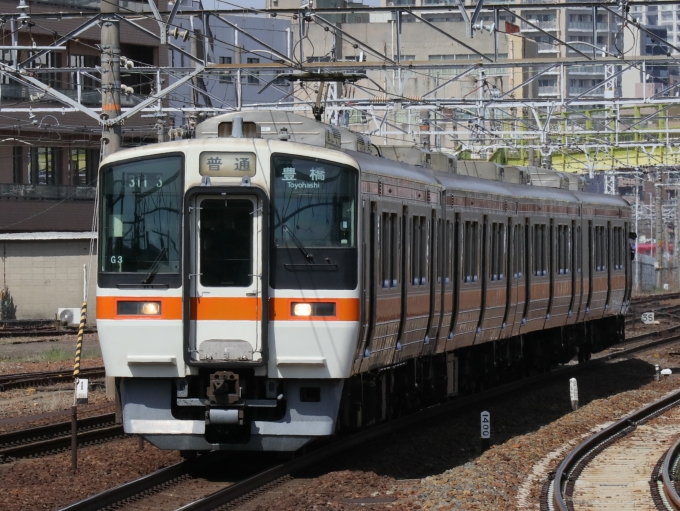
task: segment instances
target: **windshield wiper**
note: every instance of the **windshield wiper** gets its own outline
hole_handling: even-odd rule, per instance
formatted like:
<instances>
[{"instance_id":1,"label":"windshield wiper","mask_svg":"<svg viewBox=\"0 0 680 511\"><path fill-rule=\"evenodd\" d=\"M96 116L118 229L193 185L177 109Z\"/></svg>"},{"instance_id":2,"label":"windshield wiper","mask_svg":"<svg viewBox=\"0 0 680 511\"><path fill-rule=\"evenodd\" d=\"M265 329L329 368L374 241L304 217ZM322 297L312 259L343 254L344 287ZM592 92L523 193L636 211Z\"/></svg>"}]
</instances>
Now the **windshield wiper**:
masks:
<instances>
[{"instance_id":1,"label":"windshield wiper","mask_svg":"<svg viewBox=\"0 0 680 511\"><path fill-rule=\"evenodd\" d=\"M287 225L283 225L282 229L287 231L291 237L295 245L297 246L307 259L313 262L313 255L306 250L304 246Z\"/></svg>"},{"instance_id":2,"label":"windshield wiper","mask_svg":"<svg viewBox=\"0 0 680 511\"><path fill-rule=\"evenodd\" d=\"M168 249L167 247L164 247L158 255L155 260L145 277L141 282L144 284L148 284L149 282L158 271L162 257L167 253Z\"/></svg>"}]
</instances>

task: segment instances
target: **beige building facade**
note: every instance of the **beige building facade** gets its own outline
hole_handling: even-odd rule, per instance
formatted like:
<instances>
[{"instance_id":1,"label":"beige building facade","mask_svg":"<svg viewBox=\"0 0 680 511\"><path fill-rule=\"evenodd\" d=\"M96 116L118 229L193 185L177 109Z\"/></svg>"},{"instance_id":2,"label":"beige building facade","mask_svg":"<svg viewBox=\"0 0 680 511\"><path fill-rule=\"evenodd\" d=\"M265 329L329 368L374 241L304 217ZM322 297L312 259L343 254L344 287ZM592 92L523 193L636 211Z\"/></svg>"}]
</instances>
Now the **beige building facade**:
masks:
<instances>
[{"instance_id":1,"label":"beige building facade","mask_svg":"<svg viewBox=\"0 0 680 511\"><path fill-rule=\"evenodd\" d=\"M55 318L59 308L80 308L83 300L83 286L84 282L83 265L90 263L89 253L91 233L45 232L34 233L0 234L0 252L3 275L2 287L8 288L16 310L16 319L22 320ZM88 280L88 324L94 324L96 316L96 275L92 275ZM93 270L96 266L96 253L92 256Z\"/></svg>"}]
</instances>

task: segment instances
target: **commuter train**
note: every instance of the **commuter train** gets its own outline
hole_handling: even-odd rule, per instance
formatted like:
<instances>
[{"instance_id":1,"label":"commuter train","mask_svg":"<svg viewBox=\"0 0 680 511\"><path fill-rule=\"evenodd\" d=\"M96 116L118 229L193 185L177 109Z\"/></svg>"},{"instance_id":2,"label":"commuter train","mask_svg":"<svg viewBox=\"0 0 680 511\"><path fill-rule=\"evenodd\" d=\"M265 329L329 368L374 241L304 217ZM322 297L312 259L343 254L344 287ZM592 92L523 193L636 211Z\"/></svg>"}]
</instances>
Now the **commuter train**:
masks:
<instances>
[{"instance_id":1,"label":"commuter train","mask_svg":"<svg viewBox=\"0 0 680 511\"><path fill-rule=\"evenodd\" d=\"M422 149L373 146L367 137L286 112L255 111L215 116L197 126L195 137L120 151L103 160L100 171L97 323L107 375L115 377L117 401L126 433L141 435L160 448L192 452L206 450L294 451L315 439L385 421L424 406L546 370L557 363L588 359L591 353L623 340L624 315L630 299L631 268L628 245L630 207L621 197L586 193L571 186L550 188L527 183L531 171L495 166L494 179L471 178L471 165Z\"/></svg>"}]
</instances>

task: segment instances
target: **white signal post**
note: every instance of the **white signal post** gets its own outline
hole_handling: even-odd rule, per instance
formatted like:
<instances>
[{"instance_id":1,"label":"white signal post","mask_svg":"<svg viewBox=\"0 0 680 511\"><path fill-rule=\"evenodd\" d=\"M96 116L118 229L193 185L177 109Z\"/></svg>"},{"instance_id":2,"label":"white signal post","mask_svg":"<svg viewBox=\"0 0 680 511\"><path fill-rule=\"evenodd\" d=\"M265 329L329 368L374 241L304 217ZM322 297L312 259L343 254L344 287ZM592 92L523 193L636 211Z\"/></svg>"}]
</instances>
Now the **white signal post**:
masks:
<instances>
[{"instance_id":1,"label":"white signal post","mask_svg":"<svg viewBox=\"0 0 680 511\"><path fill-rule=\"evenodd\" d=\"M487 411L482 411L480 415L481 437L481 448L482 452L488 449L490 445L490 413Z\"/></svg>"},{"instance_id":2,"label":"white signal post","mask_svg":"<svg viewBox=\"0 0 680 511\"><path fill-rule=\"evenodd\" d=\"M572 408L573 411L576 411L579 407L577 380L574 378L570 378L570 396Z\"/></svg>"}]
</instances>

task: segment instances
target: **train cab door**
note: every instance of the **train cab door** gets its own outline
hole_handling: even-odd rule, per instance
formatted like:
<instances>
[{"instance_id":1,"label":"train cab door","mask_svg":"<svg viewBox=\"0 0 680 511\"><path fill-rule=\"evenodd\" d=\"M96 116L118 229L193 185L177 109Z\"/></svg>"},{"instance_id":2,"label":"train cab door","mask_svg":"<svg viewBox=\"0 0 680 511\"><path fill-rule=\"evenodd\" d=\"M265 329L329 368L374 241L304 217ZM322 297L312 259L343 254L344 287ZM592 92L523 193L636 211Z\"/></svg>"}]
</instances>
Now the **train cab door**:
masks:
<instances>
[{"instance_id":1,"label":"train cab door","mask_svg":"<svg viewBox=\"0 0 680 511\"><path fill-rule=\"evenodd\" d=\"M236 365L262 362L264 345L263 336L266 331L266 288L266 268L263 262L265 240L263 230L263 199L254 194L231 194L226 192L218 195L197 195L192 202L190 216L194 227L191 246L191 272L189 277L190 305L189 351L193 362Z\"/></svg>"}]
</instances>

